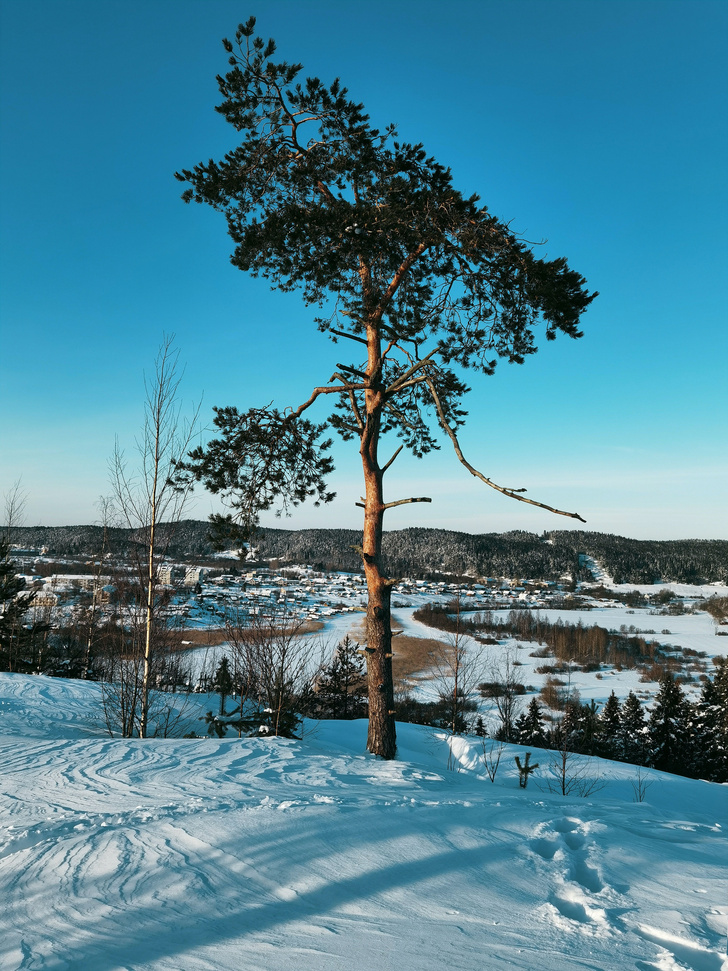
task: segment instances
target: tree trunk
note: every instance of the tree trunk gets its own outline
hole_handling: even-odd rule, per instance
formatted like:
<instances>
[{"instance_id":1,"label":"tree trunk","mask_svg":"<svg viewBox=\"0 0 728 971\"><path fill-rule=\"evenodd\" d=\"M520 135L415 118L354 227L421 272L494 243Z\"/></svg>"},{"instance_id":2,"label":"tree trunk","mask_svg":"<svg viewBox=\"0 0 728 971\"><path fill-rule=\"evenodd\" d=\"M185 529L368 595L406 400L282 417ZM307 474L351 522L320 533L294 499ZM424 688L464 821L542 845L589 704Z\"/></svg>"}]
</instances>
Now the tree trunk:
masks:
<instances>
[{"instance_id":1,"label":"tree trunk","mask_svg":"<svg viewBox=\"0 0 728 971\"><path fill-rule=\"evenodd\" d=\"M149 698L154 605L154 561L155 539L155 525L154 516L156 512L153 507L148 553L147 570L147 582L145 632L141 702L141 712L139 734L140 738L146 738L148 730Z\"/></svg>"},{"instance_id":2,"label":"tree trunk","mask_svg":"<svg viewBox=\"0 0 728 971\"><path fill-rule=\"evenodd\" d=\"M150 517L146 572L146 616L143 672L141 698L141 713L139 733L140 738L146 738L148 733L149 699L155 603L155 565L157 505L160 458L160 437L161 419L160 414L163 386L160 381L158 389L155 415L153 472L149 513Z\"/></svg>"},{"instance_id":3,"label":"tree trunk","mask_svg":"<svg viewBox=\"0 0 728 971\"><path fill-rule=\"evenodd\" d=\"M394 759L396 754L396 730L394 716L394 701L391 639L391 600L392 582L382 573L382 537L385 506L383 496L383 474L378 463L378 443L384 402L379 375L381 368L381 352L378 328L371 328L368 335L368 374L372 383L365 393L366 403L366 425L363 431L361 449L365 486L365 513L362 548L362 554L368 590L368 600L366 626L366 645L369 709L368 751L385 759Z\"/></svg>"},{"instance_id":4,"label":"tree trunk","mask_svg":"<svg viewBox=\"0 0 728 971\"><path fill-rule=\"evenodd\" d=\"M367 749L372 753L386 759L394 759L396 754L396 729L395 725L391 647L391 585L384 579L377 584L369 583L369 596L366 625L369 714Z\"/></svg>"}]
</instances>

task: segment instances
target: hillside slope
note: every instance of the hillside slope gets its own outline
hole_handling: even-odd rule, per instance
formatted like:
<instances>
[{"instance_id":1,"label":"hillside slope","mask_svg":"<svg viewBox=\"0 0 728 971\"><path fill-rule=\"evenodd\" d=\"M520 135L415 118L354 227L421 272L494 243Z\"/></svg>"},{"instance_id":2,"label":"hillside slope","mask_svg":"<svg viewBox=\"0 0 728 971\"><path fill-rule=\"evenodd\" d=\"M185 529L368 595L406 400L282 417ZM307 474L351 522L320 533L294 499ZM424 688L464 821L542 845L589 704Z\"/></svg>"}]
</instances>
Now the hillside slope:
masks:
<instances>
[{"instance_id":1,"label":"hillside slope","mask_svg":"<svg viewBox=\"0 0 728 971\"><path fill-rule=\"evenodd\" d=\"M393 576L425 577L440 573L557 580L566 573L578 579L592 579L585 561L589 558L598 561L602 569L618 583L649 583L670 581L694 584L728 582L728 540L639 541L613 535L578 531L555 531L540 535L518 531L505 533L471 534L438 529L414 528L384 533L385 569ZM289 564L308 564L320 569L358 571L362 565L356 547L361 543L361 534L354 530L332 529L299 530L263 529L252 542L260 560ZM50 556L99 556L103 542L103 529L97 526L37 527L13 529L13 543L30 549L47 548ZM206 558L215 552L209 537L210 523L188 520L175 526L167 549L172 558ZM131 530L113 529L108 531L108 547L116 554L130 549L136 536Z\"/></svg>"},{"instance_id":2,"label":"hillside slope","mask_svg":"<svg viewBox=\"0 0 728 971\"><path fill-rule=\"evenodd\" d=\"M527 790L518 787L511 747L505 753L494 784L487 779L475 740L453 742L455 772L447 770L447 741L420 727L400 725L400 760L386 763L364 754L365 723L323 723L301 740L113 740L102 735L97 684L0 674L0 895L0 969L169 971L328 971L378 969L382 971L480 971L484 968L559 971L572 969L720 971L725 951L728 788L649 772L645 802L634 802L634 768L592 760L587 771L603 775L607 785L589 798L564 797L547 792L548 753L533 753L542 766Z\"/></svg>"}]
</instances>

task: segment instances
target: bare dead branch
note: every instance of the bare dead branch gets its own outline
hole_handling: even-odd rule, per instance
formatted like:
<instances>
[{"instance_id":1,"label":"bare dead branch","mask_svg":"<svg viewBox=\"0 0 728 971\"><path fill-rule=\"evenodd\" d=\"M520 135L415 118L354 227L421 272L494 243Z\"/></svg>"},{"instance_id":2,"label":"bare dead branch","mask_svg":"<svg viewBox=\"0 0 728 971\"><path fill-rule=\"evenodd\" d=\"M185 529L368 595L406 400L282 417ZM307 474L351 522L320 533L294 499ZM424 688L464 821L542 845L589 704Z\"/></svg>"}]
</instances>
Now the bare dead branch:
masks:
<instances>
[{"instance_id":1,"label":"bare dead branch","mask_svg":"<svg viewBox=\"0 0 728 971\"><path fill-rule=\"evenodd\" d=\"M362 379L363 380L368 381L368 375L365 373L351 366L344 365L340 363L337 363L337 367L342 371L353 374Z\"/></svg>"},{"instance_id":2,"label":"bare dead branch","mask_svg":"<svg viewBox=\"0 0 728 971\"><path fill-rule=\"evenodd\" d=\"M381 471L381 474L383 475L387 470L393 463L404 447L403 445L400 445L389 460L384 466Z\"/></svg>"},{"instance_id":3,"label":"bare dead branch","mask_svg":"<svg viewBox=\"0 0 728 971\"><path fill-rule=\"evenodd\" d=\"M429 497L413 497L391 502L384 504L383 508L386 510L398 506L406 504L425 502L429 503L433 500Z\"/></svg>"},{"instance_id":4,"label":"bare dead branch","mask_svg":"<svg viewBox=\"0 0 728 971\"><path fill-rule=\"evenodd\" d=\"M426 382L433 399L441 426L452 442L457 458L471 474L495 490L511 498L546 510L558 515L576 519L582 522L587 522L579 514L561 510L543 503L525 497L519 494L522 490L511 489L500 486L477 470L465 459L455 432L448 422L432 379L428 377Z\"/></svg>"}]
</instances>

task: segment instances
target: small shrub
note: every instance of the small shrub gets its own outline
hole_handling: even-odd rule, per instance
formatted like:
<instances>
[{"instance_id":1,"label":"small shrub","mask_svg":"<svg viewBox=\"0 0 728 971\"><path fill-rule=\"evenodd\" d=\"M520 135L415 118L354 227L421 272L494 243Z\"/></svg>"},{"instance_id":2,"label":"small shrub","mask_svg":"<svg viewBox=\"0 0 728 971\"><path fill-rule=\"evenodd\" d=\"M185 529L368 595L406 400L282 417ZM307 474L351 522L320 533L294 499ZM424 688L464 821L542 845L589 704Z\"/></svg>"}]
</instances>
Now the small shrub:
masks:
<instances>
[{"instance_id":1,"label":"small shrub","mask_svg":"<svg viewBox=\"0 0 728 971\"><path fill-rule=\"evenodd\" d=\"M528 780L530 774L539 768L539 763L530 764L530 752L526 752L524 764L521 763L519 756L514 757L519 773L519 784L521 788L527 788Z\"/></svg>"},{"instance_id":2,"label":"small shrub","mask_svg":"<svg viewBox=\"0 0 728 971\"><path fill-rule=\"evenodd\" d=\"M562 710L564 706L566 699L565 693L562 689L566 686L566 682L550 675L546 678L546 682L541 690L540 695L545 705L550 708L556 710Z\"/></svg>"},{"instance_id":3,"label":"small shrub","mask_svg":"<svg viewBox=\"0 0 728 971\"><path fill-rule=\"evenodd\" d=\"M553 656L553 652L548 646L543 646L532 652L529 656L537 658L545 658Z\"/></svg>"},{"instance_id":4,"label":"small shrub","mask_svg":"<svg viewBox=\"0 0 728 971\"><path fill-rule=\"evenodd\" d=\"M484 682L478 685L481 696L485 698L494 698L503 697L506 692L506 686L499 682ZM526 692L526 686L521 683L514 683L509 686L509 690L516 695L524 695Z\"/></svg>"}]
</instances>

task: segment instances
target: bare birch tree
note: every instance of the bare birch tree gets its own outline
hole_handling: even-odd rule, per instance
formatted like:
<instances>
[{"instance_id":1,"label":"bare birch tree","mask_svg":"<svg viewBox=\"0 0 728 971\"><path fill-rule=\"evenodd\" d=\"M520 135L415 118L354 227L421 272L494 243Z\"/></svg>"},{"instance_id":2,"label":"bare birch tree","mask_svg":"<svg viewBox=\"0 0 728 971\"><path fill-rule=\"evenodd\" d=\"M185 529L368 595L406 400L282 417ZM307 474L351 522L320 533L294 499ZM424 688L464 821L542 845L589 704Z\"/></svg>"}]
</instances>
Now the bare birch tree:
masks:
<instances>
[{"instance_id":1,"label":"bare birch tree","mask_svg":"<svg viewBox=\"0 0 728 971\"><path fill-rule=\"evenodd\" d=\"M145 378L145 399L143 431L135 446L137 461L131 469L117 438L110 466L113 504L118 520L134 531L136 542L135 565L138 583L143 599L144 628L138 700L138 732L140 737L147 737L149 717L149 697L157 616L158 564L165 554L173 537L175 527L183 517L192 489L191 481L179 482L176 475L177 462L188 452L197 429L199 405L194 408L190 419L182 419L179 392L181 377L178 365L179 353L174 347L174 336L164 337L156 358L153 377Z\"/></svg>"},{"instance_id":2,"label":"bare birch tree","mask_svg":"<svg viewBox=\"0 0 728 971\"><path fill-rule=\"evenodd\" d=\"M3 500L4 524L3 537L10 546L13 542L15 530L23 526L25 519L25 510L29 493L22 487L22 477L18 477L12 485L4 495Z\"/></svg>"},{"instance_id":3,"label":"bare birch tree","mask_svg":"<svg viewBox=\"0 0 728 971\"><path fill-rule=\"evenodd\" d=\"M473 700L473 696L477 696L477 687L483 679L485 666L478 644L463 633L461 626L461 604L459 594L454 602L456 627L447 636L447 640L433 653L432 678L438 692L443 714L444 727L453 735L465 733L468 728L468 715L477 707Z\"/></svg>"},{"instance_id":4,"label":"bare birch tree","mask_svg":"<svg viewBox=\"0 0 728 971\"><path fill-rule=\"evenodd\" d=\"M240 695L240 716L243 721L245 701L254 701L260 718L257 730L262 734L289 736L294 735L300 721L300 696L321 664L320 644L305 631L305 621L287 612L284 606L278 605L269 615L258 613L245 618L231 614L225 629L231 647L233 666L233 680Z\"/></svg>"}]
</instances>

